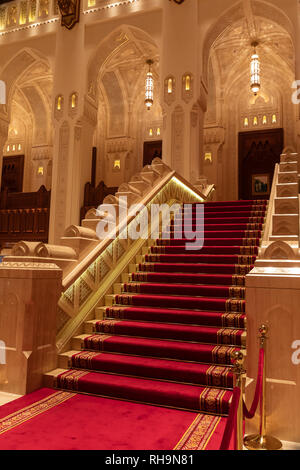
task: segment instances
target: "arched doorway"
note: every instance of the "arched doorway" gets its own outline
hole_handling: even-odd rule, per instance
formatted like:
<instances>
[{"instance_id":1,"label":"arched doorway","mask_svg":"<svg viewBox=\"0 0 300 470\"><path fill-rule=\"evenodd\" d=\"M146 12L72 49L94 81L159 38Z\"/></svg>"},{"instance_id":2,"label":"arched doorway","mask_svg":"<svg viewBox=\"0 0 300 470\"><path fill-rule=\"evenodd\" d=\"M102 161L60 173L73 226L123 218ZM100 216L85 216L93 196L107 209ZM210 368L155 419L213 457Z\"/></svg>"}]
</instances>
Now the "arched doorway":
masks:
<instances>
[{"instance_id":1,"label":"arched doorway","mask_svg":"<svg viewBox=\"0 0 300 470\"><path fill-rule=\"evenodd\" d=\"M203 173L217 186L217 198L221 200L234 200L240 198L259 198L259 192L255 192L255 180L257 189L260 184L267 185L267 191L261 193L261 197L268 197L275 164L278 160L285 144L295 146L295 110L291 98L291 85L295 79L294 48L294 37L293 28L290 21L283 11L270 5L266 9L265 2L250 0L245 7L245 2L239 2L221 16L208 32L204 45L203 77L207 83L208 93L208 104L204 127ZM261 89L256 97L250 89L250 61L254 51L253 42L258 42L257 50L261 65Z\"/></svg>"}]
</instances>

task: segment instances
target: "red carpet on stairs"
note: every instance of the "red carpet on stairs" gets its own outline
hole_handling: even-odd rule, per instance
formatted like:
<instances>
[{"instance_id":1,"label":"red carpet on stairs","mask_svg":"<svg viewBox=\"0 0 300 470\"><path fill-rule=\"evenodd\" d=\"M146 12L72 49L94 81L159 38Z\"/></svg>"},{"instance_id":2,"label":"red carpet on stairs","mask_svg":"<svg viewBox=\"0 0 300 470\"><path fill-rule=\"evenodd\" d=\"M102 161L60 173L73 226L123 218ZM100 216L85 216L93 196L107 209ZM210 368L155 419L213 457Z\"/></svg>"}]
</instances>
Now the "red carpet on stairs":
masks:
<instances>
[{"instance_id":1,"label":"red carpet on stairs","mask_svg":"<svg viewBox=\"0 0 300 470\"><path fill-rule=\"evenodd\" d=\"M238 201L226 203L205 203L204 208L204 248L198 251L186 251L185 238L177 239L175 235L179 219L177 215L171 225L171 239L159 239L147 252L119 288L119 293L112 295L111 304L105 308L105 319L93 322L93 334L85 334L74 340L74 351L69 354L69 368L56 376L56 387L62 389L199 412L226 417L229 411L233 386L231 356L235 350L245 347L246 336L245 295L245 276L254 266L262 231L267 201ZM194 203L188 222L188 230L194 230L197 207Z\"/></svg>"},{"instance_id":2,"label":"red carpet on stairs","mask_svg":"<svg viewBox=\"0 0 300 470\"><path fill-rule=\"evenodd\" d=\"M43 416L50 416L65 407L84 410L84 404L96 403L108 418L109 402L115 403L107 428L101 431L103 436L102 448L154 449L190 448L192 441L195 448L219 448L232 400L233 379L231 358L234 351L244 349L246 342L245 276L253 267L258 251L268 201L238 201L225 203L204 203L204 248L198 251L186 251L186 240L181 233L177 239L178 216L171 225L171 239L165 239L161 236L148 250L129 273L125 273L121 284L116 287L116 292L107 298L104 318L86 322L83 334L73 338L72 350L59 357L60 370L53 376L55 389L78 393ZM148 430L143 445L139 434L123 447L122 443L129 426L137 427L137 434L142 433L134 411L129 411L126 432L119 429L117 416L125 410L156 410L151 419L160 421L158 409L161 413L161 428L157 435L155 428ZM195 230L196 204L187 225L190 231ZM120 441L110 435L110 429L114 424L120 433ZM101 424L95 424L95 416L91 411L89 417L98 433ZM80 419L75 415L74 431L80 432ZM85 449L94 445L95 439L90 442L84 441ZM172 423L181 423L175 433ZM163 433L160 442L159 433ZM82 416L89 412L82 411Z\"/></svg>"}]
</instances>

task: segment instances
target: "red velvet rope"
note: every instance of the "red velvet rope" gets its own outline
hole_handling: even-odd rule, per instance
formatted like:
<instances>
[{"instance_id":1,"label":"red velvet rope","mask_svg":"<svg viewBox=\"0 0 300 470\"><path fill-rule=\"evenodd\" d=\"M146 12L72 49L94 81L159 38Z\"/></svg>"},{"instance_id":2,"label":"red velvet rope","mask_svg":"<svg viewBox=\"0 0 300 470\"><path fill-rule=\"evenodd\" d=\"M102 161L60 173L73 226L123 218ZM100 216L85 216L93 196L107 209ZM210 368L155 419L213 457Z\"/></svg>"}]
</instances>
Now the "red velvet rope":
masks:
<instances>
[{"instance_id":1,"label":"red velvet rope","mask_svg":"<svg viewBox=\"0 0 300 470\"><path fill-rule=\"evenodd\" d=\"M236 431L236 423L240 397L241 393L241 389L239 387L235 387L233 391L233 397L227 422L223 437L220 448L220 450L228 450L229 448L230 442L234 431Z\"/></svg>"},{"instance_id":2,"label":"red velvet rope","mask_svg":"<svg viewBox=\"0 0 300 470\"><path fill-rule=\"evenodd\" d=\"M262 395L263 378L264 364L264 350L262 347L259 352L258 374L257 379L255 394L250 410L248 410L243 400L243 412L244 416L248 419L252 419L254 417L257 410L260 399Z\"/></svg>"}]
</instances>

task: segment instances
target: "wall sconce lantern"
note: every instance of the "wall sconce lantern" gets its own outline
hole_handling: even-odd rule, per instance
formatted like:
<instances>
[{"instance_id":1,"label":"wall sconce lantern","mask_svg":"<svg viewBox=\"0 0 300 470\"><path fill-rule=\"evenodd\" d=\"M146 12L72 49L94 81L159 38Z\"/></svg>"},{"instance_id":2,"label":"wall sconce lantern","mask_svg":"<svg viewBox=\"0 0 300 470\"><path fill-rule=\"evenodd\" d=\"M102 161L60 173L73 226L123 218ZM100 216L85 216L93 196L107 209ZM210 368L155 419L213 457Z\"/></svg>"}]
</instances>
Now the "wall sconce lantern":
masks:
<instances>
[{"instance_id":1,"label":"wall sconce lantern","mask_svg":"<svg viewBox=\"0 0 300 470\"><path fill-rule=\"evenodd\" d=\"M113 167L115 171L119 171L121 168L121 164L120 160L114 160L114 165Z\"/></svg>"},{"instance_id":2,"label":"wall sconce lantern","mask_svg":"<svg viewBox=\"0 0 300 470\"><path fill-rule=\"evenodd\" d=\"M151 68L154 62L150 59L145 62L149 65L149 69L147 73L146 79L145 90L145 104L148 110L150 110L153 105L154 99L154 83L153 74Z\"/></svg>"},{"instance_id":3,"label":"wall sconce lantern","mask_svg":"<svg viewBox=\"0 0 300 470\"><path fill-rule=\"evenodd\" d=\"M255 96L257 96L258 92L260 91L261 85L260 67L260 63L259 56L256 51L256 47L258 46L258 42L253 42L252 45L254 49L254 53L252 54L251 61L250 72L251 70L251 89Z\"/></svg>"}]
</instances>

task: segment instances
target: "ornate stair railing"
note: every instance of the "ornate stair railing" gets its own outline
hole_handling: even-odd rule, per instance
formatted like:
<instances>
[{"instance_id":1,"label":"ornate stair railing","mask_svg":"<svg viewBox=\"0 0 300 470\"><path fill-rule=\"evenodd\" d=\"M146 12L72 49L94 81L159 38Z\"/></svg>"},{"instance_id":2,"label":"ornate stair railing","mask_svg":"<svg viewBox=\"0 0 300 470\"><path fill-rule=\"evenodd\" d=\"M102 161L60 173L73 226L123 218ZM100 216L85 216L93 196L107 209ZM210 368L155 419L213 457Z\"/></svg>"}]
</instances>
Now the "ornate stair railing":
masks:
<instances>
[{"instance_id":1,"label":"ornate stair railing","mask_svg":"<svg viewBox=\"0 0 300 470\"><path fill-rule=\"evenodd\" d=\"M300 322L299 309L300 287L299 213L299 192L298 153L286 152L281 155L280 164L276 167L262 244L254 268L246 277L247 342L247 373L246 402L254 393L254 383L253 379L256 375L258 356L256 344L257 340L257 331L260 325L264 324L272 329L272 335L269 341L268 366L266 381L266 398L268 405L268 422L269 432L284 441L300 442L300 416L291 410L298 408L298 398L300 394L299 368L292 358L293 354L293 346L299 340ZM257 430L256 418L247 423L247 432L251 434Z\"/></svg>"},{"instance_id":2,"label":"ornate stair railing","mask_svg":"<svg viewBox=\"0 0 300 470\"><path fill-rule=\"evenodd\" d=\"M175 202L203 202L209 198L205 196L168 167L159 159L155 159L150 166L146 166L141 172L133 177L129 183L125 183L120 186L115 196L107 196L103 203L111 205L116 209L116 234L113 240L106 236L99 240L96 231L97 226L103 215L93 209L86 214L81 226L73 225L67 228L58 245L30 242L21 242L13 247L12 255L4 259L0 266L0 290L2 289L6 299L13 298L16 305L15 314L10 316L3 331L3 341L9 342L8 367L14 363L14 376L20 371L21 380L13 380L11 375L7 380L8 384L4 389L14 393L26 393L42 385L42 378L44 373L56 367L57 353L62 352L69 348L72 337L80 332L83 323L93 317L95 309L103 304L105 295L110 293L113 285L132 261L141 251L147 240L143 239L133 240L120 236L128 226L137 222L139 214L130 213L130 208L135 204L142 204L150 215L152 203L171 205ZM119 204L123 197L127 197L129 215L122 216L123 211ZM35 335L25 335L25 317L28 318L26 326L28 330L35 329ZM16 321L20 325L17 329L17 338L10 332L16 329ZM9 301L5 310L9 316L10 306ZM27 370L25 374L21 374L21 370Z\"/></svg>"}]
</instances>

